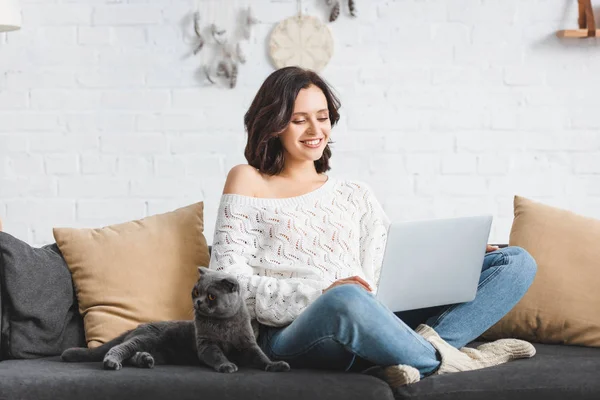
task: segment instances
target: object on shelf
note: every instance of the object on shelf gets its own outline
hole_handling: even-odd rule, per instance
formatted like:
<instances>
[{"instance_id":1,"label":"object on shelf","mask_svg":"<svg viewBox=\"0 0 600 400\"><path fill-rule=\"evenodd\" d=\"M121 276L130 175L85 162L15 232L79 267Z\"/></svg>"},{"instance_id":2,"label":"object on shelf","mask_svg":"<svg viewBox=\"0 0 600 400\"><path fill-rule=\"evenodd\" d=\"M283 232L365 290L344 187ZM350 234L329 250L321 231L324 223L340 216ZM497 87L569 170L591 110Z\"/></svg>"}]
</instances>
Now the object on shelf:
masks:
<instances>
[{"instance_id":1,"label":"object on shelf","mask_svg":"<svg viewBox=\"0 0 600 400\"><path fill-rule=\"evenodd\" d=\"M591 0L578 0L578 4L579 16L578 21L579 29L563 30L557 32L557 36L561 38L577 38L600 37L600 29L596 29L596 26L594 18L594 12L592 7Z\"/></svg>"},{"instance_id":2,"label":"object on shelf","mask_svg":"<svg viewBox=\"0 0 600 400\"><path fill-rule=\"evenodd\" d=\"M16 30L20 29L22 21L20 8L18 0L0 0L0 32L7 32Z\"/></svg>"}]
</instances>

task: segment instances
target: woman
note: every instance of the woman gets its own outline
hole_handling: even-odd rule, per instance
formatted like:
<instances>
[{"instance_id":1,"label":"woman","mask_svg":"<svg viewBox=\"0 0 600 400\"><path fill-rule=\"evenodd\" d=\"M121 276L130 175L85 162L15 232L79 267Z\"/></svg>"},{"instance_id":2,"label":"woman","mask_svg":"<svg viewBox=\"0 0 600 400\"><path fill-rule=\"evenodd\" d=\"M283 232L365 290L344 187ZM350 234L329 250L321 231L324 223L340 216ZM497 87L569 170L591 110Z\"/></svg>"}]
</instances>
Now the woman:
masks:
<instances>
[{"instance_id":1,"label":"woman","mask_svg":"<svg viewBox=\"0 0 600 400\"><path fill-rule=\"evenodd\" d=\"M374 297L382 261L389 221L369 187L362 182L332 179L324 173L329 170L331 128L338 122L340 103L325 82L315 73L295 67L287 67L273 72L261 86L244 119L248 137L245 153L249 165L236 165L228 174L217 218L210 267L236 275L241 283L250 313L260 328L259 343L270 358L287 361L294 368L322 368L344 370L359 370L369 366L372 373L387 380L393 387L415 382L424 376L476 369L499 364L511 359L534 356L535 350L529 343L513 339L500 340L476 349L463 348L504 316L523 296L532 282L537 266L528 252L516 247L498 249L488 245L476 298L472 302L409 312L395 315Z\"/></svg>"}]
</instances>

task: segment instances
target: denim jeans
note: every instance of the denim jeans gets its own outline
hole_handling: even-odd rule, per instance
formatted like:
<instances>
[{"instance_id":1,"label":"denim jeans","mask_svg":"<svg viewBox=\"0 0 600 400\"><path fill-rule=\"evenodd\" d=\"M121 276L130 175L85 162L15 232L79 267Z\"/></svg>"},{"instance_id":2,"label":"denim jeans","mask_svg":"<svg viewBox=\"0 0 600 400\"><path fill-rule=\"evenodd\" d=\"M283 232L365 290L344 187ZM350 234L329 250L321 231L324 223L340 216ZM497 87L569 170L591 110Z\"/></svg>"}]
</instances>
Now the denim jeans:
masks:
<instances>
[{"instance_id":1,"label":"denim jeans","mask_svg":"<svg viewBox=\"0 0 600 400\"><path fill-rule=\"evenodd\" d=\"M373 365L386 366L400 364L410 365L418 369L423 377L433 373L439 366L439 356L433 346L412 330L420 323L425 323L435 329L442 338L459 349L477 338L513 308L526 292L533 281L537 269L535 261L524 249L517 247L506 247L485 255L476 297L470 302L397 313L392 312L367 291L358 285L348 284L335 287L326 292L316 300L289 325L281 328L260 326L259 345L268 356L275 360L285 360L294 368L317 368L339 370L361 369Z\"/></svg>"}]
</instances>

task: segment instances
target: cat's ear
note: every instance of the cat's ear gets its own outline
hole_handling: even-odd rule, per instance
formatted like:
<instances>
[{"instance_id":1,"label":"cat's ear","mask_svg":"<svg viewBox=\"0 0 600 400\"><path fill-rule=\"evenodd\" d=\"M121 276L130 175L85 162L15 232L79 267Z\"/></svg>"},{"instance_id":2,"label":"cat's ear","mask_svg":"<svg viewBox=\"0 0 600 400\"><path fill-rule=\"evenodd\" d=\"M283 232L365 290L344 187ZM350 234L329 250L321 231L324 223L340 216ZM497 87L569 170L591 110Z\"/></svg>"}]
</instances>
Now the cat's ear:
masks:
<instances>
[{"instance_id":1,"label":"cat's ear","mask_svg":"<svg viewBox=\"0 0 600 400\"><path fill-rule=\"evenodd\" d=\"M198 271L200 276L202 276L206 274L208 270L208 268L206 267L198 267Z\"/></svg>"},{"instance_id":2,"label":"cat's ear","mask_svg":"<svg viewBox=\"0 0 600 400\"><path fill-rule=\"evenodd\" d=\"M233 293L234 292L238 291L239 287L239 284L236 279L232 277L227 277L229 278L225 278L220 281L221 285L228 291Z\"/></svg>"}]
</instances>

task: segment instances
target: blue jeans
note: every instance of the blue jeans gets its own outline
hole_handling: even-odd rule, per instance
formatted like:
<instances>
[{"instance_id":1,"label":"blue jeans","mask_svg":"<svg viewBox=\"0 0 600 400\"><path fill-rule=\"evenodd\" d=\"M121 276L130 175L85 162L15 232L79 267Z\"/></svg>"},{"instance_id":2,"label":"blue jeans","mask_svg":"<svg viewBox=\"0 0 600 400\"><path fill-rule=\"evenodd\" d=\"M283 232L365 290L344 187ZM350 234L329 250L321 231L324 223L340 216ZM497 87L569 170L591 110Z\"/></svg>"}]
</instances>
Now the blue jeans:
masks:
<instances>
[{"instance_id":1,"label":"blue jeans","mask_svg":"<svg viewBox=\"0 0 600 400\"><path fill-rule=\"evenodd\" d=\"M509 247L486 253L475 299L470 302L397 313L392 312L362 287L353 284L341 285L329 290L317 299L288 326L281 328L260 326L259 345L271 359L288 361L292 368L318 368L339 370L362 369L373 365L386 366L400 364L410 365L418 369L423 377L433 373L439 366L439 356L433 346L412 330L420 323L425 323L435 329L442 338L459 349L477 338L513 308L526 292L533 281L537 269L535 261L524 249L517 247Z\"/></svg>"}]
</instances>

